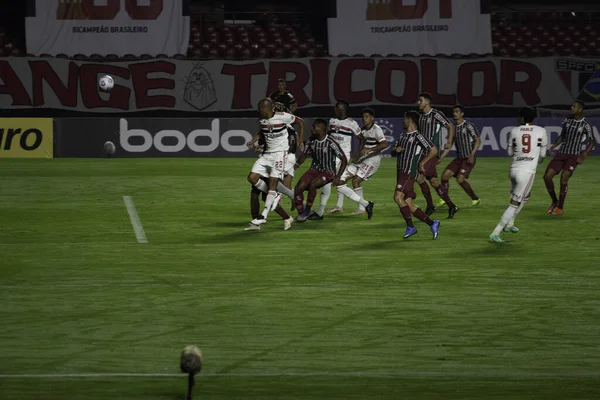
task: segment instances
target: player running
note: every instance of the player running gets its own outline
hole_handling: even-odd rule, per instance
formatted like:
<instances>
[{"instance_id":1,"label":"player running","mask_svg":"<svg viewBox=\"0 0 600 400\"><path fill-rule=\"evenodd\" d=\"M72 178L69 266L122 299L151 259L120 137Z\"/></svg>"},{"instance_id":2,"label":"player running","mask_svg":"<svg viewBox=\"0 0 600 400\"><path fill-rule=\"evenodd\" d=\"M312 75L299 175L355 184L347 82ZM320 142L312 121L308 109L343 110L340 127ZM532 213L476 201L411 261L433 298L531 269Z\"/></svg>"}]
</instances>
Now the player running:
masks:
<instances>
[{"instance_id":1,"label":"player running","mask_svg":"<svg viewBox=\"0 0 600 400\"><path fill-rule=\"evenodd\" d=\"M261 119L260 121L261 129L260 133L256 135L247 143L248 147L253 148L260 138L264 136L265 144L265 150L263 156L257 159L248 177L248 181L260 190L265 191L265 185L260 178L261 175L269 177L268 192L264 209L261 215L250 222L254 225L261 225L267 222L268 213L276 208L281 197L276 190L280 179L282 179L286 168L289 146L287 124L298 124L300 129L299 140L299 147L303 150L304 120L288 113L275 111L272 100L265 98L260 101L258 106Z\"/></svg>"},{"instance_id":2,"label":"player running","mask_svg":"<svg viewBox=\"0 0 600 400\"><path fill-rule=\"evenodd\" d=\"M310 169L304 173L298 182L295 188L295 196L296 206L299 213L296 221L303 222L309 217L311 208L314 202L318 189L329 183L336 185L340 184L341 176L347 165L347 159L340 145L327 134L327 124L325 120L321 119L316 119L313 124L312 129L313 134L310 141L299 158L295 166L296 170L303 163L308 155L312 155L312 163ZM365 201L365 208L368 215L368 219L372 219L374 203ZM303 204L304 197L303 192L308 190L308 194L305 208ZM338 166L336 159L341 160Z\"/></svg>"},{"instance_id":3,"label":"player running","mask_svg":"<svg viewBox=\"0 0 600 400\"><path fill-rule=\"evenodd\" d=\"M419 114L415 111L410 111L405 114L403 123L406 133L400 135L391 151L392 156L397 156L397 183L394 198L407 225L403 238L406 239L418 232L414 225L412 219L411 214L430 226L434 240L438 237L440 222L431 220L428 215L415 205L412 200L417 197L414 191L414 184L420 172L424 173L425 165L436 156L437 150L431 141L430 141L418 132L417 127L419 119Z\"/></svg>"},{"instance_id":4,"label":"player running","mask_svg":"<svg viewBox=\"0 0 600 400\"><path fill-rule=\"evenodd\" d=\"M560 145L560 153L555 156L546 169L544 177L544 181L552 202L546 211L548 214L561 215L564 213L564 204L567 193L568 182L577 166L582 163L592 150L594 146L593 132L590 123L583 117L584 103L579 100L575 100L571 106L571 118L566 119L563 123L562 131L555 143L550 148L550 155L553 155L553 151ZM561 172L560 183L560 196L558 200L554 188L553 178ZM582 143L587 143L586 149L582 152Z\"/></svg>"},{"instance_id":5,"label":"player running","mask_svg":"<svg viewBox=\"0 0 600 400\"><path fill-rule=\"evenodd\" d=\"M480 205L481 201L474 192L470 184L467 180L476 163L476 153L480 146L481 142L476 126L472 123L464 119L464 108L460 105L453 106L453 117L456 122L455 134L456 156L452 162L447 165L442 177L442 184L448 194L449 192L449 180L452 176L456 177L457 182L472 199L472 203L471 207L476 207ZM447 147L442 153L439 160L441 161L448 153L451 150ZM439 205L444 205L445 201L441 200Z\"/></svg>"},{"instance_id":6,"label":"player running","mask_svg":"<svg viewBox=\"0 0 600 400\"><path fill-rule=\"evenodd\" d=\"M441 144L442 128L448 128L448 139L444 149L451 150L454 136L454 126L446 117L443 113L431 107L432 96L428 93L421 93L418 97L418 106L421 114L418 125L419 132L434 144L438 151L439 156L442 150ZM438 159L432 159L425 167L424 173L419 175L417 181L427 202L426 214L431 216L436 210L428 184L426 181L427 178L438 194L448 207L448 218L453 218L459 209L450 199L444 187L440 184L437 174L437 164L442 160Z\"/></svg>"},{"instance_id":7,"label":"player running","mask_svg":"<svg viewBox=\"0 0 600 400\"><path fill-rule=\"evenodd\" d=\"M520 126L511 130L508 139L507 149L508 155L513 157L509 175L511 190L511 200L509 206L501 217L500 221L489 237L490 241L502 243L501 231L517 233L519 229L514 225L514 220L530 197L530 193L536 173L537 166L546 157L547 137L546 129L532 124L536 115L535 109L527 107L520 110Z\"/></svg>"}]
</instances>

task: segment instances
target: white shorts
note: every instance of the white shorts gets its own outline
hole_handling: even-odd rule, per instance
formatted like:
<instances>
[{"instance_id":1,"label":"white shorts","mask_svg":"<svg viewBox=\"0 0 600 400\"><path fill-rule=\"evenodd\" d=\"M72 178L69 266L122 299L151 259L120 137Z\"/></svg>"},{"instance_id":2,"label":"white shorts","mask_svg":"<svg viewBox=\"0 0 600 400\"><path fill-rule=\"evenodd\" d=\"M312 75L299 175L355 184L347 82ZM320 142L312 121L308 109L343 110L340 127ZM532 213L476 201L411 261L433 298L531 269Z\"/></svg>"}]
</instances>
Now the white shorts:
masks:
<instances>
[{"instance_id":1,"label":"white shorts","mask_svg":"<svg viewBox=\"0 0 600 400\"><path fill-rule=\"evenodd\" d=\"M535 175L535 171L531 171L514 169L510 169L509 176L511 187L511 199L516 202L521 202L525 199L529 197L532 186L534 181Z\"/></svg>"},{"instance_id":2,"label":"white shorts","mask_svg":"<svg viewBox=\"0 0 600 400\"><path fill-rule=\"evenodd\" d=\"M256 173L265 178L272 178L283 179L284 174L287 164L288 152L275 152L273 153L266 153L257 159L252 168L251 172Z\"/></svg>"},{"instance_id":3,"label":"white shorts","mask_svg":"<svg viewBox=\"0 0 600 400\"><path fill-rule=\"evenodd\" d=\"M370 157L357 164L350 164L347 169L342 176L341 180L346 180L353 176L359 176L362 180L367 181L370 177L376 173L381 163L381 157L375 156L374 157Z\"/></svg>"},{"instance_id":4,"label":"white shorts","mask_svg":"<svg viewBox=\"0 0 600 400\"><path fill-rule=\"evenodd\" d=\"M296 162L296 155L291 153L287 155L287 159L285 171L284 172L284 176L288 175L294 177L294 166Z\"/></svg>"}]
</instances>

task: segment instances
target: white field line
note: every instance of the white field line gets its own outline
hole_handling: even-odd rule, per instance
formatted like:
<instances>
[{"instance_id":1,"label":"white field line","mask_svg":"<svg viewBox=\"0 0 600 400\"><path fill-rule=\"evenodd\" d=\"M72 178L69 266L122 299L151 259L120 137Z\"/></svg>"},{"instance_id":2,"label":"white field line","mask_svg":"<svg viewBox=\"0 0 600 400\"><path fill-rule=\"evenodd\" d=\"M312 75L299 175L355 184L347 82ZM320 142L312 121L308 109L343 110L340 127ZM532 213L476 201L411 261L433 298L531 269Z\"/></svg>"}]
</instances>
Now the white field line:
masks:
<instances>
[{"instance_id":1,"label":"white field line","mask_svg":"<svg viewBox=\"0 0 600 400\"><path fill-rule=\"evenodd\" d=\"M130 218L131 223L133 227L138 243L148 243L145 233L140 220L131 196L123 196L124 201Z\"/></svg>"},{"instance_id":2,"label":"white field line","mask_svg":"<svg viewBox=\"0 0 600 400\"><path fill-rule=\"evenodd\" d=\"M402 370L400 371L378 371L334 372L323 371L309 372L259 372L237 373L201 373L198 377L317 377L393 377L409 377L458 378L462 377L471 378L553 378L561 377L590 378L600 377L600 371L551 372L503 371L416 371ZM75 373L73 374L0 374L0 379L66 379L89 378L158 378L185 377L185 374L165 373Z\"/></svg>"}]
</instances>

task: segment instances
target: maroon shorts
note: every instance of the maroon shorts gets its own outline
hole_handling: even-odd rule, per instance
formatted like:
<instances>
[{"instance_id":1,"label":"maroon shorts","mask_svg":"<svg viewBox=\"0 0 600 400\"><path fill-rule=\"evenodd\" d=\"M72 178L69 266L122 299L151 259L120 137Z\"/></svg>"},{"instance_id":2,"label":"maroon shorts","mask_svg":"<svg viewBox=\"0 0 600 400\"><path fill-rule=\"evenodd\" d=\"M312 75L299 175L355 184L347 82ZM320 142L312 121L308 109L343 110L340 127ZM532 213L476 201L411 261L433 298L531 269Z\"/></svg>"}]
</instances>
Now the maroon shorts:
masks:
<instances>
[{"instance_id":1,"label":"maroon shorts","mask_svg":"<svg viewBox=\"0 0 600 400\"><path fill-rule=\"evenodd\" d=\"M397 182L396 191L404 193L405 197L406 198L416 199L416 194L414 190L414 184L416 180L407 174L401 171L397 171Z\"/></svg>"},{"instance_id":2,"label":"maroon shorts","mask_svg":"<svg viewBox=\"0 0 600 400\"><path fill-rule=\"evenodd\" d=\"M553 159L548 165L547 170L553 169L557 174L564 170L573 173L576 168L578 164L577 162L578 156L574 155L566 154L557 154Z\"/></svg>"},{"instance_id":3,"label":"maroon shorts","mask_svg":"<svg viewBox=\"0 0 600 400\"><path fill-rule=\"evenodd\" d=\"M468 163L468 158L456 158L446 166L446 170L449 170L453 172L454 176L463 175L468 178L470 174L475 165L475 161L472 165Z\"/></svg>"},{"instance_id":4,"label":"maroon shorts","mask_svg":"<svg viewBox=\"0 0 600 400\"><path fill-rule=\"evenodd\" d=\"M427 179L436 178L438 177L437 172L437 163L439 159L435 157L429 161L424 165L425 173L426 174L424 174Z\"/></svg>"},{"instance_id":5,"label":"maroon shorts","mask_svg":"<svg viewBox=\"0 0 600 400\"><path fill-rule=\"evenodd\" d=\"M299 180L298 184L302 184L306 187L310 186L312 182L318 179L320 181L318 187L320 187L334 180L335 175L330 172L326 172L309 169L303 174Z\"/></svg>"}]
</instances>

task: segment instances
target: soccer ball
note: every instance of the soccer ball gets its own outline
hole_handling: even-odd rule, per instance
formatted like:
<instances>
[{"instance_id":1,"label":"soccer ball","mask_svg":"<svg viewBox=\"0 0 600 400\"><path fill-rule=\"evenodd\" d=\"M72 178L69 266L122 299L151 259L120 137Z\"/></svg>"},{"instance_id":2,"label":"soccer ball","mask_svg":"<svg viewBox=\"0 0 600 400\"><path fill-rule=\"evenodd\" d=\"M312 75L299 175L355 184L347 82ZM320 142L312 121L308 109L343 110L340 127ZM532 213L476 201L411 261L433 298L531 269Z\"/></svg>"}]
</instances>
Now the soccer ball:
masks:
<instances>
[{"instance_id":1,"label":"soccer ball","mask_svg":"<svg viewBox=\"0 0 600 400\"><path fill-rule=\"evenodd\" d=\"M112 77L108 75L102 76L99 80L98 87L99 85L100 90L105 91L109 91L113 88L114 84L114 81Z\"/></svg>"},{"instance_id":2,"label":"soccer ball","mask_svg":"<svg viewBox=\"0 0 600 400\"><path fill-rule=\"evenodd\" d=\"M114 154L116 150L116 148L113 142L109 141L107 141L104 145L104 152L109 156Z\"/></svg>"}]
</instances>

